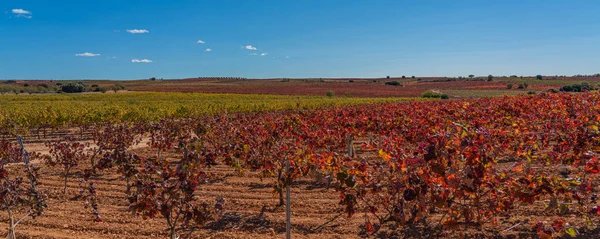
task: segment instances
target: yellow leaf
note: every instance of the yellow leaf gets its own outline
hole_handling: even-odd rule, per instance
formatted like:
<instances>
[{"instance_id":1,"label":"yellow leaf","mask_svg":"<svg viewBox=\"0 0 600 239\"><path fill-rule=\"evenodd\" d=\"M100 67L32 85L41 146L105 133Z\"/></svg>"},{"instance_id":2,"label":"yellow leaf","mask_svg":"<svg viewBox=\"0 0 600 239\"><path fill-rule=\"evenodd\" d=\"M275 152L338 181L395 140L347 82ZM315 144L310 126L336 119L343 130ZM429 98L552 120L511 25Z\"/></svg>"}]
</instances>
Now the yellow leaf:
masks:
<instances>
[{"instance_id":1,"label":"yellow leaf","mask_svg":"<svg viewBox=\"0 0 600 239\"><path fill-rule=\"evenodd\" d=\"M380 148L379 152L378 152L380 157L386 160L390 160L392 158L389 154L385 152L381 149Z\"/></svg>"},{"instance_id":2,"label":"yellow leaf","mask_svg":"<svg viewBox=\"0 0 600 239\"><path fill-rule=\"evenodd\" d=\"M577 233L575 229L571 227L571 228L566 229L565 232L567 234L572 237L577 237Z\"/></svg>"}]
</instances>

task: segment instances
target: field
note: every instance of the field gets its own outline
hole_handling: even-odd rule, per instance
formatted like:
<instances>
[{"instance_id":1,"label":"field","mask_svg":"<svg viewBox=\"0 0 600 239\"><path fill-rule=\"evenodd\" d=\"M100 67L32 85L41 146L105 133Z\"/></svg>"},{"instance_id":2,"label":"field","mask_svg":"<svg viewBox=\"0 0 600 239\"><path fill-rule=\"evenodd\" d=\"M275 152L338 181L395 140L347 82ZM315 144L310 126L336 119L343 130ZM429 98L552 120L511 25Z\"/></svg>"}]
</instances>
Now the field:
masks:
<instances>
[{"instance_id":1,"label":"field","mask_svg":"<svg viewBox=\"0 0 600 239\"><path fill-rule=\"evenodd\" d=\"M600 143L600 95L596 92L574 93L547 93L489 98L419 101L402 98L364 98L340 95L343 85L372 84L367 82L279 82L270 84L316 84L312 87L283 87L278 95L262 95L259 87L232 86L230 93L255 93L260 95L189 93L153 93L14 95L0 95L3 139L0 143L2 195L1 233L14 233L21 238L174 238L178 236L193 238L282 238L286 231L286 188L291 188L291 230L294 238L436 238L546 238L575 236L590 238L600 235L600 211L597 203ZM466 82L436 82L430 79L424 82L405 82L398 89L443 89L461 99L476 95L462 95ZM468 81L468 88L504 95L507 82ZM360 96L381 95L393 86L377 84ZM25 150L38 153L24 154L14 139L16 135L25 135ZM332 86L337 90L335 98L316 93ZM543 90L556 85L530 84L530 88ZM9 227L24 215L29 215L11 231ZM161 86L165 91L185 91L185 83L174 90ZM24 163L24 156L31 157L31 163ZM358 93L362 87L348 87Z\"/></svg>"},{"instance_id":2,"label":"field","mask_svg":"<svg viewBox=\"0 0 600 239\"><path fill-rule=\"evenodd\" d=\"M224 93L243 93L297 95L324 95L329 89L339 96L344 95L363 97L417 97L427 90L435 90L447 93L454 98L462 98L486 96L495 96L524 94L531 90L538 91L544 91L550 89L558 89L565 85L587 82L593 85L600 83L600 77L561 77L547 76L542 80L537 80L533 77L497 77L488 82L486 77L472 78L436 78L428 77L420 78L360 79L329 79L325 78L313 79L272 79L264 80L228 79L203 79L127 81L123 83L127 90L138 91L189 92ZM402 86L385 85L385 82L398 81ZM518 85L527 83L528 88L518 89ZM513 89L507 89L508 84L514 85Z\"/></svg>"},{"instance_id":3,"label":"field","mask_svg":"<svg viewBox=\"0 0 600 239\"><path fill-rule=\"evenodd\" d=\"M115 94L62 94L6 95L0 96L0 133L13 136L33 133L38 134L42 131L49 131L72 127L82 127L82 131L94 124L106 122L141 122L154 121L166 118L176 118L195 117L205 115L212 115L225 112L244 112L273 111L293 109L312 109L326 107L404 101L410 99L404 98L375 98L308 96L232 94L176 93L128 92Z\"/></svg>"},{"instance_id":4,"label":"field","mask_svg":"<svg viewBox=\"0 0 600 239\"><path fill-rule=\"evenodd\" d=\"M486 97L495 96L525 94L529 91L535 91L539 92L551 89L557 90L562 86L586 82L595 87L600 83L600 76L581 76L575 77L553 76L543 76L543 80L538 80L534 77L495 77L489 82L486 77L468 78L434 77L379 78L375 79L353 78L327 78L293 79L282 78L278 79L209 78L196 78L169 80L145 80L107 81L94 80L86 81L66 81L73 83L81 82L89 87L96 85L103 88L108 89L118 85L129 91L156 92L192 92L215 93L252 94L271 94L296 96L300 95L311 96L324 96L328 90L337 96L352 97L418 97L425 91L434 90L446 93L452 98ZM53 86L60 81L18 81L13 85L22 86L27 83L32 86L39 85ZM402 86L389 85L385 83L395 81L399 82ZM508 85L513 85L509 90ZM525 87L519 88L519 84ZM2 85L0 83L0 93Z\"/></svg>"}]
</instances>

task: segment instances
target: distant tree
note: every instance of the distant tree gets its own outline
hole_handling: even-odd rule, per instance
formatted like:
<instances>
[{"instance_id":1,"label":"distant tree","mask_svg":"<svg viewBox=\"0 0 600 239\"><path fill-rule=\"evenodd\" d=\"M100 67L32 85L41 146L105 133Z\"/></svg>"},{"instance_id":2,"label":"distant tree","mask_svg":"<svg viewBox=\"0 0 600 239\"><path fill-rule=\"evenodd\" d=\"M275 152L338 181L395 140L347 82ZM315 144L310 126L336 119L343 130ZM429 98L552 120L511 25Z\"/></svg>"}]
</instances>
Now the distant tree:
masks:
<instances>
[{"instance_id":1,"label":"distant tree","mask_svg":"<svg viewBox=\"0 0 600 239\"><path fill-rule=\"evenodd\" d=\"M600 73L596 74L593 76L597 77L600 77Z\"/></svg>"},{"instance_id":2,"label":"distant tree","mask_svg":"<svg viewBox=\"0 0 600 239\"><path fill-rule=\"evenodd\" d=\"M487 81L492 81L494 77L492 76L494 75L489 74L491 75L488 75Z\"/></svg>"},{"instance_id":3,"label":"distant tree","mask_svg":"<svg viewBox=\"0 0 600 239\"><path fill-rule=\"evenodd\" d=\"M85 92L86 90L85 86L81 84L71 83L67 83L69 84L63 85L61 86L61 90L66 93L78 93Z\"/></svg>"},{"instance_id":4,"label":"distant tree","mask_svg":"<svg viewBox=\"0 0 600 239\"><path fill-rule=\"evenodd\" d=\"M155 77L151 77L150 80L155 81L157 79Z\"/></svg>"},{"instance_id":5,"label":"distant tree","mask_svg":"<svg viewBox=\"0 0 600 239\"><path fill-rule=\"evenodd\" d=\"M513 78L517 78L519 76L515 75L512 75L509 77Z\"/></svg>"},{"instance_id":6,"label":"distant tree","mask_svg":"<svg viewBox=\"0 0 600 239\"><path fill-rule=\"evenodd\" d=\"M543 78L543 76L541 75L537 75L536 78L538 80L542 80Z\"/></svg>"},{"instance_id":7,"label":"distant tree","mask_svg":"<svg viewBox=\"0 0 600 239\"><path fill-rule=\"evenodd\" d=\"M411 76L412 80L413 79L417 78L415 76Z\"/></svg>"},{"instance_id":8,"label":"distant tree","mask_svg":"<svg viewBox=\"0 0 600 239\"><path fill-rule=\"evenodd\" d=\"M403 75L401 78L404 79L407 77Z\"/></svg>"},{"instance_id":9,"label":"distant tree","mask_svg":"<svg viewBox=\"0 0 600 239\"><path fill-rule=\"evenodd\" d=\"M385 86L386 85L401 86L402 84L400 82L396 81L391 81L389 82L385 82Z\"/></svg>"},{"instance_id":10,"label":"distant tree","mask_svg":"<svg viewBox=\"0 0 600 239\"><path fill-rule=\"evenodd\" d=\"M567 85L560 88L560 91L571 92L582 92L586 91L595 90L595 88L587 83L588 82L584 82L580 84Z\"/></svg>"},{"instance_id":11,"label":"distant tree","mask_svg":"<svg viewBox=\"0 0 600 239\"><path fill-rule=\"evenodd\" d=\"M390 76L385 77L388 79L390 79Z\"/></svg>"},{"instance_id":12,"label":"distant tree","mask_svg":"<svg viewBox=\"0 0 600 239\"><path fill-rule=\"evenodd\" d=\"M3 94L11 92L12 90L10 86L1 86L0 84L0 94Z\"/></svg>"},{"instance_id":13,"label":"distant tree","mask_svg":"<svg viewBox=\"0 0 600 239\"><path fill-rule=\"evenodd\" d=\"M471 74L467 77L472 78L476 77L474 76L476 75Z\"/></svg>"}]
</instances>

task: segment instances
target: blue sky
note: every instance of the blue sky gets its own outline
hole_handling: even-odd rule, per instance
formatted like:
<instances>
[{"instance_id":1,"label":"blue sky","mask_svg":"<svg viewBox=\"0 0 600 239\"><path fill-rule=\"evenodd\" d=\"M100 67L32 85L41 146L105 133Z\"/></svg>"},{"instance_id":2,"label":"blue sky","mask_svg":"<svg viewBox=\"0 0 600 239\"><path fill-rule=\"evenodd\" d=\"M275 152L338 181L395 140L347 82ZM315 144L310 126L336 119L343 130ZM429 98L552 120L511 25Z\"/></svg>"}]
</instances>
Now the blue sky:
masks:
<instances>
[{"instance_id":1,"label":"blue sky","mask_svg":"<svg viewBox=\"0 0 600 239\"><path fill-rule=\"evenodd\" d=\"M296 1L278 0L220 0L216 1L178 0L1 0L0 8L0 79L111 79L174 78L203 76L278 77L371 77L411 75L424 76L509 75L556 75L591 74L600 72L600 0L505 0L501 1L431 0L300 0Z\"/></svg>"}]
</instances>

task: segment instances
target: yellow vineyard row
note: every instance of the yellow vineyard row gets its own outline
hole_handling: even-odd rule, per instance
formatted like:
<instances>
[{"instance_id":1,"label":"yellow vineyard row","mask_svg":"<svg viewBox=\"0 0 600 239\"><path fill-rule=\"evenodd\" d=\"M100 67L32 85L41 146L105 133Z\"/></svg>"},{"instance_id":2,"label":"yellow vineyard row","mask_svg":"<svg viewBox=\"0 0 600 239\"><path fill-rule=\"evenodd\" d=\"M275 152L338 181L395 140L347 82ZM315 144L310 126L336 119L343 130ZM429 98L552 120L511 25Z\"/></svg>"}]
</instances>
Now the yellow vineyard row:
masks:
<instances>
[{"instance_id":1,"label":"yellow vineyard row","mask_svg":"<svg viewBox=\"0 0 600 239\"><path fill-rule=\"evenodd\" d=\"M241 94L173 93L151 93L129 92L114 94L67 94L45 95L0 95L0 129L5 133L20 129L56 128L65 127L79 127L104 122L152 121L168 117L181 118L215 114L225 112L240 112L273 111L291 109L307 109L347 105L368 104L410 100L416 100L405 98L355 98L345 97L261 95Z\"/></svg>"}]
</instances>

